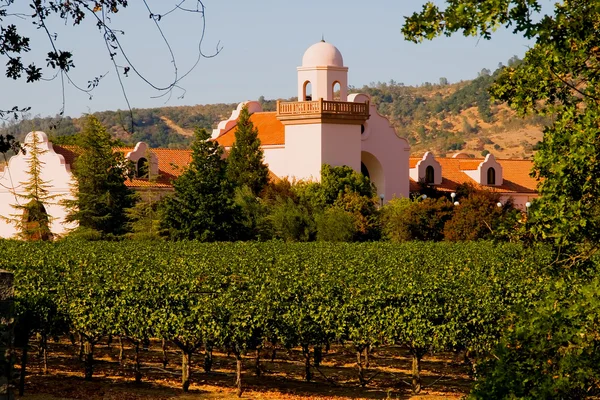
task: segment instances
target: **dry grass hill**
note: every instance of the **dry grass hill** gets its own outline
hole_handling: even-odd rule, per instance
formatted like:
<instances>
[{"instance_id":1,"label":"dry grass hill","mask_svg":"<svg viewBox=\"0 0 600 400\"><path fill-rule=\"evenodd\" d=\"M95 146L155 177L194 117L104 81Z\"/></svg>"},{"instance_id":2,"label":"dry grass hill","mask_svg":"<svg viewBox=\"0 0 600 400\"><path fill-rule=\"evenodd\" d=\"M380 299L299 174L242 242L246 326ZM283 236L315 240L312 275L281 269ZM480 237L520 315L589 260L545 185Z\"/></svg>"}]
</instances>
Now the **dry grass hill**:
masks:
<instances>
[{"instance_id":1,"label":"dry grass hill","mask_svg":"<svg viewBox=\"0 0 600 400\"><path fill-rule=\"evenodd\" d=\"M480 157L490 152L500 158L531 158L542 138L543 127L550 120L537 117L521 118L505 104L491 102L487 91L498 71L493 74L484 69L476 79L448 85L443 77L438 84L425 83L416 87L408 86L392 81L388 83L372 83L361 88L351 88L351 92L368 93L377 107L379 113L388 117L401 137L405 137L410 141L413 155L419 155L430 149L437 155L450 155L461 152ZM122 144L129 145L139 141L146 141L153 147L183 148L189 146L193 131L196 127L212 129L223 119L227 118L237 104L204 105L142 109L107 111L95 114ZM27 120L1 126L0 133L11 133L21 139L33 127L47 132L55 142L66 144L73 143L81 127L81 120L77 118L34 117ZM266 111L275 109L276 100L266 100L261 96L259 100Z\"/></svg>"}]
</instances>

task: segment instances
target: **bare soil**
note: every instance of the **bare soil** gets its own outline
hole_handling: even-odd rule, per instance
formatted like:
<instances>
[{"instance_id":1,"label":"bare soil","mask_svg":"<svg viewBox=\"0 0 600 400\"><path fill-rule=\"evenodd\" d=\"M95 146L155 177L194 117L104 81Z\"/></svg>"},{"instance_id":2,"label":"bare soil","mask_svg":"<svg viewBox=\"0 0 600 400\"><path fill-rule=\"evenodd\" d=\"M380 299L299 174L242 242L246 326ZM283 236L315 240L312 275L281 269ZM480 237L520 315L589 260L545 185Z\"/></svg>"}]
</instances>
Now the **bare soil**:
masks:
<instances>
[{"instance_id":1,"label":"bare soil","mask_svg":"<svg viewBox=\"0 0 600 400\"><path fill-rule=\"evenodd\" d=\"M366 376L371 379L365 388L360 387L357 374L356 357L352 347L337 346L325 353L320 368L313 368L313 382L305 382L303 357L299 349L288 350L278 349L274 361L271 360L272 350L262 352L260 364L261 376L256 376L253 357L249 354L244 360L243 382L245 389L242 398L251 399L336 399L458 399L467 394L472 382L465 365L456 361L454 355L448 354L426 357L422 362L423 389L417 396L411 392L411 359L405 350L397 347L385 347L376 349L370 357L370 366ZM208 399L235 399L235 358L226 354L214 353L213 371L209 374L203 371L203 354L195 354L192 360L192 383L188 393L183 392L180 385L180 367L181 353L172 345L168 346L168 366L163 370L160 342L153 341L147 350L141 353L143 381L136 385L134 377L134 352L128 342L125 347L126 362L121 367L118 361L119 345L114 341L112 345L100 344L95 349L94 379L90 382L83 380L83 363L78 358L79 348L65 339L56 343L49 343L48 364L48 374L43 375L42 360L34 345L30 351L24 396L19 398L34 400L119 400L172 399L185 400Z\"/></svg>"}]
</instances>

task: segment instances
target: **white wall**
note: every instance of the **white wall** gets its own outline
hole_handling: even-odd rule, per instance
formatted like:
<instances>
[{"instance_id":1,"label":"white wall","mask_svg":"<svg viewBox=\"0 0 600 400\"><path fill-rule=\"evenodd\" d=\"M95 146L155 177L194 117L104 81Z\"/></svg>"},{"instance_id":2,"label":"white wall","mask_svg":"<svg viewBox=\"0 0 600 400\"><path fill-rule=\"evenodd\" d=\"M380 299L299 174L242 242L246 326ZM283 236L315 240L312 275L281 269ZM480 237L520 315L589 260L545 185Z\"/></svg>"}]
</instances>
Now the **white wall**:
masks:
<instances>
[{"instance_id":1,"label":"white wall","mask_svg":"<svg viewBox=\"0 0 600 400\"><path fill-rule=\"evenodd\" d=\"M332 166L349 166L359 173L361 170L361 154L360 125L340 124L322 124L322 142L321 155L322 159L321 164L328 164Z\"/></svg>"},{"instance_id":2,"label":"white wall","mask_svg":"<svg viewBox=\"0 0 600 400\"><path fill-rule=\"evenodd\" d=\"M320 173L322 161L321 156L321 126L318 124L304 124L300 125L285 125L285 147L286 173L281 175L300 180L320 180Z\"/></svg>"},{"instance_id":3,"label":"white wall","mask_svg":"<svg viewBox=\"0 0 600 400\"><path fill-rule=\"evenodd\" d=\"M74 224L66 224L64 220L67 213L66 209L58 203L62 200L72 198L71 190L75 183L69 168L62 155L56 154L48 140L46 134L42 132L35 132L40 142L38 149L47 150L47 153L39 155L40 160L43 164L40 178L45 181L51 186L50 194L59 196L44 207L52 218L51 231L56 235L63 235L70 229L75 228ZM0 174L0 215L9 218L20 211L13 207L14 204L24 204L24 200L17 196L24 193L23 185L29 178L27 173L29 169L28 162L31 153L28 151L25 155L21 154L11 157L8 165ZM0 238L10 238L17 234L16 227L1 219L0 224ZM25 147L31 147L31 133L25 138Z\"/></svg>"},{"instance_id":4,"label":"white wall","mask_svg":"<svg viewBox=\"0 0 600 400\"><path fill-rule=\"evenodd\" d=\"M371 174L377 174L368 167L370 163L372 168L376 165L371 157L375 158L379 163L383 172L383 178L375 176L372 179L377 186L378 194L384 194L386 202L395 197L409 197L409 166L410 146L406 139L398 137L388 119L378 114L375 105L370 104L369 110L370 116L365 124L365 130L361 137L361 150L365 156L362 160ZM369 100L369 96L362 94L352 94L347 99L352 102L363 103Z\"/></svg>"},{"instance_id":5,"label":"white wall","mask_svg":"<svg viewBox=\"0 0 600 400\"><path fill-rule=\"evenodd\" d=\"M270 171L274 173L278 177L282 178L289 175L288 170L285 149L285 145L272 145L270 146L263 146L261 147L264 153L264 160Z\"/></svg>"}]
</instances>

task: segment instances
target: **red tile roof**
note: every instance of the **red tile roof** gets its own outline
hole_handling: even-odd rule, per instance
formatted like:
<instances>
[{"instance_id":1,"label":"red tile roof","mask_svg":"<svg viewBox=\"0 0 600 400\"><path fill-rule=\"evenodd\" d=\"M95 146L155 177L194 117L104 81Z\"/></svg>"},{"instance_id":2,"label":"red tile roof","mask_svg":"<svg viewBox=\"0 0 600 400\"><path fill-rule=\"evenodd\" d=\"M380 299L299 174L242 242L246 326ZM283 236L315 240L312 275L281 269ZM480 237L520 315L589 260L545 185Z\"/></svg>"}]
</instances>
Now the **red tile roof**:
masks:
<instances>
[{"instance_id":1,"label":"red tile roof","mask_svg":"<svg viewBox=\"0 0 600 400\"><path fill-rule=\"evenodd\" d=\"M256 112L250 116L250 120L258 131L258 136L262 145L281 145L285 144L284 126L276 117L276 112ZM219 144L224 147L231 147L235 140L236 126L233 126L230 130L222 134L216 139Z\"/></svg>"},{"instance_id":2,"label":"red tile roof","mask_svg":"<svg viewBox=\"0 0 600 400\"><path fill-rule=\"evenodd\" d=\"M459 184L467 183L471 183L481 188L491 189L499 192L510 193L537 193L536 189L538 182L535 178L532 178L529 174L533 166L533 162L529 160L495 159L502 166L503 174L503 184L499 186L491 186L479 185L463 171L468 170L474 170L485 159L472 159L468 160L453 158L435 158L440 163L442 171L442 184L434 186L439 190L444 191L454 191ZM411 180L410 185L410 191L418 191L419 187L418 183ZM415 163L422 158L411 158L409 164Z\"/></svg>"},{"instance_id":3,"label":"red tile roof","mask_svg":"<svg viewBox=\"0 0 600 400\"><path fill-rule=\"evenodd\" d=\"M135 178L126 180L124 185L134 188L172 188L172 180L181 175L186 166L191 162L191 150L167 149L150 149L150 151L156 155L158 160L158 177L152 180ZM55 152L62 155L67 163L71 166L81 151L77 146L60 146L54 145ZM121 152L125 155L134 148L114 148L113 151L117 152Z\"/></svg>"}]
</instances>

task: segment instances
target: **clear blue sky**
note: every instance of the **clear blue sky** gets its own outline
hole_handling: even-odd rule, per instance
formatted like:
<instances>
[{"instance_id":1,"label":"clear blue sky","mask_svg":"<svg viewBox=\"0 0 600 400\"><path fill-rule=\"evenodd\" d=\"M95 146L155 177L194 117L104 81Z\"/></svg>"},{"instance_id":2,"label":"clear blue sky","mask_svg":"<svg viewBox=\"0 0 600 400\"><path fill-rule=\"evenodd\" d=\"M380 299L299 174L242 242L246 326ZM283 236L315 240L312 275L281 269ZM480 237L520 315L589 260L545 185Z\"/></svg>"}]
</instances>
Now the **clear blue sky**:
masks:
<instances>
[{"instance_id":1,"label":"clear blue sky","mask_svg":"<svg viewBox=\"0 0 600 400\"><path fill-rule=\"evenodd\" d=\"M514 55L522 57L531 43L507 31L500 30L491 41L455 36L418 44L405 41L400 31L405 16L420 9L425 0L374 0L370 2L351 0L267 0L253 1L231 0L205 0L207 28L203 49L205 53L211 53L219 40L224 49L216 58L202 59L197 67L181 84L187 91L183 99L176 99L182 92L176 90L167 105L190 105L226 102L231 103L258 98L262 95L269 99L296 96L296 70L306 49L321 39L321 35L340 50L349 69L349 84L356 87L372 82L393 80L411 85L437 81L444 76L451 82L474 78L482 68L494 69ZM56 20L53 26L62 48L72 50L75 56L75 69L71 76L77 84L85 87L91 78L110 71L90 99L67 83L65 115L78 116L82 113L126 108L126 104L99 32L89 19L84 27L66 27ZM125 30L122 42L131 60L149 79L158 85L168 84L173 74L171 62L165 47L140 1L134 0L127 9L113 17L113 27ZM55 115L60 109L62 100L60 80L30 84L10 81L2 76L0 80L0 110L16 105L32 107L31 115ZM195 61L201 22L197 15L175 12L160 22L172 45L181 71L188 69ZM124 83L133 108L161 107L166 99L153 99L156 93L131 73ZM15 21L32 35L33 54L42 62L48 47L42 32L29 27L29 22ZM174 5L176 0L148 0L158 14Z\"/></svg>"}]
</instances>

